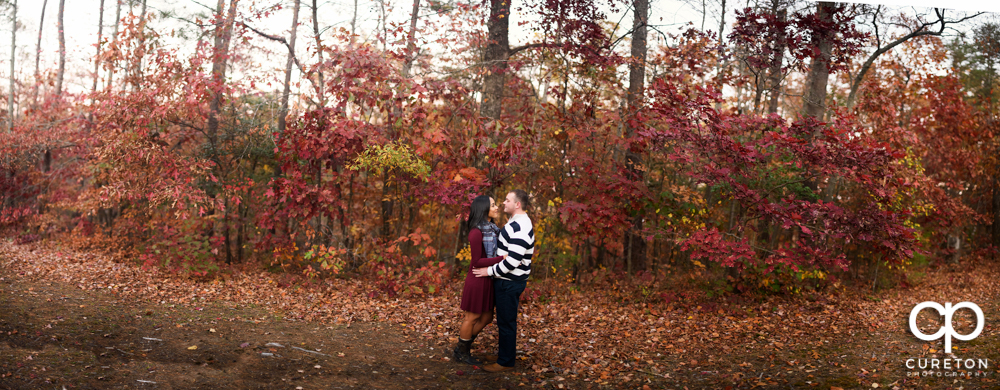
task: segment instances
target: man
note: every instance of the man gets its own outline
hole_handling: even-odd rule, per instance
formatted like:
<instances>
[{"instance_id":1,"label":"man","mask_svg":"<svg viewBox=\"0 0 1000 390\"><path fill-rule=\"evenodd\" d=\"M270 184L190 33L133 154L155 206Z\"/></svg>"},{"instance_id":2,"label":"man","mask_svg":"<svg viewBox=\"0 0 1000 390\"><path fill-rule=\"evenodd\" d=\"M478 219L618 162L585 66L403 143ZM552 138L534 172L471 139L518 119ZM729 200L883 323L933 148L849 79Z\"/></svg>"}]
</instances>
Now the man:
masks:
<instances>
[{"instance_id":1,"label":"man","mask_svg":"<svg viewBox=\"0 0 1000 390\"><path fill-rule=\"evenodd\" d=\"M517 326L516 322L520 295L525 289L527 280L530 274L534 242L533 225L525 210L530 209L529 197L524 190L514 190L507 194L503 202L504 212L512 216L500 233L497 248L497 256L506 256L504 260L493 266L473 269L473 273L478 277L493 277L495 298L496 314L499 338L498 361L482 368L489 372L501 372L513 370L515 365Z\"/></svg>"}]
</instances>

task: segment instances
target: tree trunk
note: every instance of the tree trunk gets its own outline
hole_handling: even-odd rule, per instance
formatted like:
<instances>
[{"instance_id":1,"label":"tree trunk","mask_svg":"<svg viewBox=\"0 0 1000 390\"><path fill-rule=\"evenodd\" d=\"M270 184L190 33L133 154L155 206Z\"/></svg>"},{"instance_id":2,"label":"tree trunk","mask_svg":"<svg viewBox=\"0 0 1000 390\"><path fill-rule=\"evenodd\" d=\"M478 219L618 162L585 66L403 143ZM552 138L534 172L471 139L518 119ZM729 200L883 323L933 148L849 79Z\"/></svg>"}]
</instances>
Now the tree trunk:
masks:
<instances>
[{"instance_id":1,"label":"tree trunk","mask_svg":"<svg viewBox=\"0 0 1000 390\"><path fill-rule=\"evenodd\" d=\"M1000 174L995 174L992 180L993 184L992 189L992 206L993 218L991 234L992 236L992 243L995 248L1000 248Z\"/></svg>"},{"instance_id":2,"label":"tree trunk","mask_svg":"<svg viewBox=\"0 0 1000 390\"><path fill-rule=\"evenodd\" d=\"M105 0L101 0L99 8L99 26L96 53L95 57L94 74L91 93L92 95L91 104L93 105L94 100L93 96L96 92L99 76L99 72L101 47L101 43L103 36L103 17Z\"/></svg>"},{"instance_id":3,"label":"tree trunk","mask_svg":"<svg viewBox=\"0 0 1000 390\"><path fill-rule=\"evenodd\" d=\"M726 0L722 0L721 2L720 23L719 28L718 45L723 46L723 36L725 24ZM716 70L719 74L727 65L729 60L722 60L717 62ZM716 77L716 86L719 91L722 91L723 86L722 86L721 78ZM717 111L722 111L722 101L717 101L714 106Z\"/></svg>"},{"instance_id":4,"label":"tree trunk","mask_svg":"<svg viewBox=\"0 0 1000 390\"><path fill-rule=\"evenodd\" d=\"M649 8L648 0L635 0L633 4L634 13L633 18L633 33L631 45L631 57L629 67L629 87L627 93L627 100L628 112L626 118L626 166L628 174L630 180L641 183L644 181L643 173L639 166L642 162L640 154L641 150L633 141L641 116L637 115L643 104L645 69L647 50L647 31ZM631 229L625 234L626 242L626 268L628 272L645 269L646 245L641 233L643 226L643 215L640 213L633 217Z\"/></svg>"},{"instance_id":5,"label":"tree trunk","mask_svg":"<svg viewBox=\"0 0 1000 390\"><path fill-rule=\"evenodd\" d=\"M114 26L113 30L112 47L116 47L118 40L119 27L121 16L121 0L116 0L116 14ZM115 67L111 66L108 72L107 85L106 89L109 90L111 89L114 72L114 68Z\"/></svg>"},{"instance_id":6,"label":"tree trunk","mask_svg":"<svg viewBox=\"0 0 1000 390\"><path fill-rule=\"evenodd\" d=\"M11 55L10 64L10 79L8 101L8 122L7 131L12 132L15 119L14 104L15 97L14 93L15 77L16 44L17 16L17 1L15 0L11 3L13 8L12 15Z\"/></svg>"},{"instance_id":7,"label":"tree trunk","mask_svg":"<svg viewBox=\"0 0 1000 390\"><path fill-rule=\"evenodd\" d=\"M819 121L823 120L829 75L829 64L832 48L831 38L825 28L820 28L813 33L811 38L817 53L811 62L806 82L806 86L803 108L803 116L812 117ZM817 2L817 17L821 22L832 23L834 13L837 9L836 3L826 2ZM817 180L810 179L805 182L806 187L814 191L818 189ZM820 129L818 127L816 132L807 136L810 140L819 134ZM793 240L798 238L799 232L797 227L793 233ZM815 172L810 172L810 177Z\"/></svg>"},{"instance_id":8,"label":"tree trunk","mask_svg":"<svg viewBox=\"0 0 1000 390\"><path fill-rule=\"evenodd\" d=\"M300 0L294 0L293 19L291 33L288 44L289 46L289 52L287 57L282 96L281 97L281 110L278 117L278 132L279 136L284 133L286 126L286 117L288 114L288 102L290 91L290 86L291 76L295 55L294 50L297 33L298 19L301 2Z\"/></svg>"},{"instance_id":9,"label":"tree trunk","mask_svg":"<svg viewBox=\"0 0 1000 390\"><path fill-rule=\"evenodd\" d=\"M64 10L65 0L60 0L58 14L58 19L57 23L58 29L59 53L59 63L56 87L56 95L61 97L62 93L62 89L65 71L65 63L66 49L64 31Z\"/></svg>"},{"instance_id":10,"label":"tree trunk","mask_svg":"<svg viewBox=\"0 0 1000 390\"><path fill-rule=\"evenodd\" d=\"M222 101L228 56L228 52L233 22L235 18L235 11L238 0L231 0L228 11L224 17L225 5L225 0L218 0L217 8L216 27L213 55L212 73L213 77L213 96L209 106L209 114L207 130L208 139L211 149L210 153L214 155L217 147L219 121L218 117Z\"/></svg>"},{"instance_id":11,"label":"tree trunk","mask_svg":"<svg viewBox=\"0 0 1000 390\"><path fill-rule=\"evenodd\" d=\"M147 0L142 0L142 4L139 21L138 30L139 28L138 56L132 70L133 80L133 85L134 89L138 90L141 84L142 64L145 53L145 29L147 10ZM228 47L228 36L227 38L227 49Z\"/></svg>"},{"instance_id":12,"label":"tree trunk","mask_svg":"<svg viewBox=\"0 0 1000 390\"><path fill-rule=\"evenodd\" d=\"M350 33L351 34L350 39L350 47L354 48L355 42L357 14L358 4L358 0L354 0L353 5L353 13L352 18L350 24L351 28Z\"/></svg>"},{"instance_id":13,"label":"tree trunk","mask_svg":"<svg viewBox=\"0 0 1000 390\"><path fill-rule=\"evenodd\" d=\"M416 29L417 25L420 0L413 0L413 4L409 29L407 38L406 59L403 65L402 72L403 77L405 78L409 77L412 67L417 55L415 40Z\"/></svg>"},{"instance_id":14,"label":"tree trunk","mask_svg":"<svg viewBox=\"0 0 1000 390\"><path fill-rule=\"evenodd\" d=\"M505 89L505 80L508 69L507 61L510 54L509 35L510 4L509 0L490 0L490 16L488 22L488 40L484 55L484 65L486 69L483 84L482 99L480 109L480 115L489 119L487 125L493 127L488 134L496 134L502 113L502 102ZM484 167L485 160L481 158L476 158L475 165L480 168L487 168L488 184L485 194L494 195L500 172L492 166ZM496 136L491 135L491 144Z\"/></svg>"},{"instance_id":15,"label":"tree trunk","mask_svg":"<svg viewBox=\"0 0 1000 390\"><path fill-rule=\"evenodd\" d=\"M382 199L380 203L381 209L380 218L381 216L381 234L382 238L388 240L391 232L391 223L392 211L394 206L392 196L388 169L382 175Z\"/></svg>"},{"instance_id":16,"label":"tree trunk","mask_svg":"<svg viewBox=\"0 0 1000 390\"><path fill-rule=\"evenodd\" d=\"M324 61L320 32L318 23L317 10L318 9L317 0L312 0L312 17L314 37L315 40L319 67L317 71L317 77L318 81L316 85L319 101L320 109L324 108L326 103L325 94L324 74L322 70L322 65Z\"/></svg>"},{"instance_id":17,"label":"tree trunk","mask_svg":"<svg viewBox=\"0 0 1000 390\"><path fill-rule=\"evenodd\" d=\"M45 12L47 5L47 0L44 0L41 15L35 53L35 68L34 72L35 80L32 90L32 105L37 107L37 101L39 86L41 84L39 71L40 67L40 61L41 43L44 21Z\"/></svg>"},{"instance_id":18,"label":"tree trunk","mask_svg":"<svg viewBox=\"0 0 1000 390\"><path fill-rule=\"evenodd\" d=\"M832 46L832 37L822 28L813 33L812 40L815 44L818 54L812 59L807 79L804 106L804 115L813 117L821 121L824 115L828 81L830 73L829 68ZM832 23L833 15L837 8L836 3L826 2L818 2L817 15L820 21Z\"/></svg>"},{"instance_id":19,"label":"tree trunk","mask_svg":"<svg viewBox=\"0 0 1000 390\"><path fill-rule=\"evenodd\" d=\"M720 46L723 44L725 23L726 5L726 0L722 0L721 3L720 22L718 42Z\"/></svg>"},{"instance_id":20,"label":"tree trunk","mask_svg":"<svg viewBox=\"0 0 1000 390\"><path fill-rule=\"evenodd\" d=\"M487 69L484 82L480 112L482 116L495 120L500 118L502 111L502 101L505 85L505 78L507 70L507 61L509 54L509 40L508 36L509 26L510 5L508 0L490 0L491 7L488 25L488 40L484 57L484 62Z\"/></svg>"},{"instance_id":21,"label":"tree trunk","mask_svg":"<svg viewBox=\"0 0 1000 390\"><path fill-rule=\"evenodd\" d=\"M753 111L751 112L755 115L760 112L760 104L764 89L766 81L763 76L763 71L758 71L754 74L753 72L754 86ZM750 69L752 73L754 69Z\"/></svg>"},{"instance_id":22,"label":"tree trunk","mask_svg":"<svg viewBox=\"0 0 1000 390\"><path fill-rule=\"evenodd\" d=\"M781 89L783 57L786 46L786 33L784 28L774 31L773 39L774 45L774 52L770 66L768 70L768 77L770 92L769 100L767 110L767 114L773 114L777 112ZM783 9L777 10L778 2L774 1L774 6L779 22L784 23L787 17L787 9Z\"/></svg>"}]
</instances>

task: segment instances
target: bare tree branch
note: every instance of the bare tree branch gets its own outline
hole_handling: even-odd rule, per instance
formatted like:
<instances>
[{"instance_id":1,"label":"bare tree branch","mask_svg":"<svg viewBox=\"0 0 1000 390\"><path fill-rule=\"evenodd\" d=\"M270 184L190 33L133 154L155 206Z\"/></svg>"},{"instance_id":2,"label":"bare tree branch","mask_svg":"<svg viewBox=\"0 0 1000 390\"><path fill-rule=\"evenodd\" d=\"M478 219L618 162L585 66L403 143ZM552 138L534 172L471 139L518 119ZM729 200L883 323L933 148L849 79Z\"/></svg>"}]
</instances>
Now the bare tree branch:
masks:
<instances>
[{"instance_id":1,"label":"bare tree branch","mask_svg":"<svg viewBox=\"0 0 1000 390\"><path fill-rule=\"evenodd\" d=\"M879 47L867 59L858 73L852 81L850 93L847 100L847 106L852 108L855 103L857 97L857 93L864 78L877 58L897 46L911 39L922 36L941 36L949 24L957 24L984 14L984 12L981 12L955 20L946 20L944 10L939 8L935 8L936 20L922 23L908 34L893 41L884 46L880 46L880 39L876 36ZM940 27L935 31L930 29L930 27L940 23ZM878 25L874 21L873 17L873 24Z\"/></svg>"},{"instance_id":2,"label":"bare tree branch","mask_svg":"<svg viewBox=\"0 0 1000 390\"><path fill-rule=\"evenodd\" d=\"M283 37L274 36L266 33L251 26L240 20L240 25L245 28L255 33L264 38L283 44L292 56L293 61L299 70L304 74L309 74L309 72L306 72L295 55L293 50L286 39Z\"/></svg>"}]
</instances>

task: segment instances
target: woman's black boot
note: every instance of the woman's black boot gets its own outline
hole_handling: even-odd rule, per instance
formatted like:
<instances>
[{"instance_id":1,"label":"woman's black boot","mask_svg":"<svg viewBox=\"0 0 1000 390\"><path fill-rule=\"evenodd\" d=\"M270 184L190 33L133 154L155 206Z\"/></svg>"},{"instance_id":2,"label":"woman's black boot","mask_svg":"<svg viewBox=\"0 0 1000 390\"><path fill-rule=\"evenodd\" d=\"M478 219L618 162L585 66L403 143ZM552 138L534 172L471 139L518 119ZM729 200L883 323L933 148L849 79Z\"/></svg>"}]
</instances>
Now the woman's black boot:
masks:
<instances>
[{"instance_id":1,"label":"woman's black boot","mask_svg":"<svg viewBox=\"0 0 1000 390\"><path fill-rule=\"evenodd\" d=\"M460 339L454 351L454 357L455 361L473 365L483 365L479 360L472 356L470 351L472 340L464 340Z\"/></svg>"}]
</instances>

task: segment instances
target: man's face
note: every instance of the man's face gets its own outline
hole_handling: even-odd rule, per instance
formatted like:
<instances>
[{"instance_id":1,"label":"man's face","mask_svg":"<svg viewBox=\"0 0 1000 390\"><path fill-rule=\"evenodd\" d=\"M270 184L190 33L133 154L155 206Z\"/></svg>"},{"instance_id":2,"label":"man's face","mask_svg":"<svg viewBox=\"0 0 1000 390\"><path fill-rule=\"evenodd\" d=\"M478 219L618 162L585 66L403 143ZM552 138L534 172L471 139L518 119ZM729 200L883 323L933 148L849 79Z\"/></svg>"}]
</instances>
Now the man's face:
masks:
<instances>
[{"instance_id":1,"label":"man's face","mask_svg":"<svg viewBox=\"0 0 1000 390\"><path fill-rule=\"evenodd\" d=\"M503 202L504 208L504 212L508 214L512 215L518 210L519 206L519 202L518 202L514 193L511 192L506 195L506 197Z\"/></svg>"}]
</instances>

